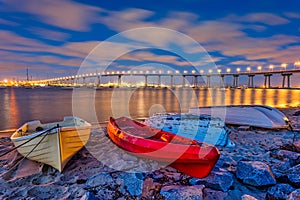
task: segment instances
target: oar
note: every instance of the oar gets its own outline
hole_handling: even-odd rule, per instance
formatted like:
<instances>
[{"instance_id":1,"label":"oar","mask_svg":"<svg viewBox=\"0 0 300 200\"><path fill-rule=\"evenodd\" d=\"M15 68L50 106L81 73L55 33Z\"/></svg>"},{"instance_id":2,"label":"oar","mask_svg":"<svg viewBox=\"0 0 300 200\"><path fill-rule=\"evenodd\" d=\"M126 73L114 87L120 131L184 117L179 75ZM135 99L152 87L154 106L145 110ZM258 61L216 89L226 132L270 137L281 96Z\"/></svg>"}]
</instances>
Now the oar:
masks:
<instances>
[{"instance_id":1,"label":"oar","mask_svg":"<svg viewBox=\"0 0 300 200\"><path fill-rule=\"evenodd\" d=\"M57 126L53 127L42 132L31 138L25 142L21 144L6 152L0 155L0 157L1 157L9 153L22 146L34 139L48 132L49 132L54 129L59 128L59 127L58 123Z\"/></svg>"}]
</instances>

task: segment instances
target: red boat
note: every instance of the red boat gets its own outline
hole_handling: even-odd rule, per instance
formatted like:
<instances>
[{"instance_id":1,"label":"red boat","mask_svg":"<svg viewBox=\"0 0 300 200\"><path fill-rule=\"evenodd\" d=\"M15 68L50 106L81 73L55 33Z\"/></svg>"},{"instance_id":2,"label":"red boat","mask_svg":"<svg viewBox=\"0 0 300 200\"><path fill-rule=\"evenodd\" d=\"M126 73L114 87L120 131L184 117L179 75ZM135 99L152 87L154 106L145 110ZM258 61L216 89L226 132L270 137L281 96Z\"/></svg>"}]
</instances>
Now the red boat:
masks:
<instances>
[{"instance_id":1,"label":"red boat","mask_svg":"<svg viewBox=\"0 0 300 200\"><path fill-rule=\"evenodd\" d=\"M201 178L206 177L210 172L219 158L220 154L217 148L205 143L201 143L167 132L153 128L128 118L124 117L117 118L119 119L110 118L108 125L108 134L111 140L119 147L139 157L147 158L166 163L170 163L169 165L184 173L194 177Z\"/></svg>"}]
</instances>

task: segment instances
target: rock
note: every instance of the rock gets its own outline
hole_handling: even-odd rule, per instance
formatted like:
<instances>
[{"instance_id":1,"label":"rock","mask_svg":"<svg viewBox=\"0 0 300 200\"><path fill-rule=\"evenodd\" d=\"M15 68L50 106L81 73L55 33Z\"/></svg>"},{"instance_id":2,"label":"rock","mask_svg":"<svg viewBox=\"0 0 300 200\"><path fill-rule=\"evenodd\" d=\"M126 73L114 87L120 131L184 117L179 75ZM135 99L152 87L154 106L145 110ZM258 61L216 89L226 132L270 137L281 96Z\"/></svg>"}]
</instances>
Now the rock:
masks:
<instances>
[{"instance_id":1,"label":"rock","mask_svg":"<svg viewBox=\"0 0 300 200\"><path fill-rule=\"evenodd\" d=\"M293 146L297 152L300 152L300 138L296 139L293 143Z\"/></svg>"},{"instance_id":2,"label":"rock","mask_svg":"<svg viewBox=\"0 0 300 200\"><path fill-rule=\"evenodd\" d=\"M277 180L281 182L288 182L286 173L291 167L291 166L290 162L286 162L280 161L282 162L278 162L271 165L271 169L276 179Z\"/></svg>"},{"instance_id":3,"label":"rock","mask_svg":"<svg viewBox=\"0 0 300 200\"><path fill-rule=\"evenodd\" d=\"M92 177L87 180L86 185L88 187L96 187L104 185L112 185L114 182L113 178L108 174L100 174L96 175Z\"/></svg>"},{"instance_id":4,"label":"rock","mask_svg":"<svg viewBox=\"0 0 300 200\"><path fill-rule=\"evenodd\" d=\"M274 185L276 184L276 180L269 166L266 164L262 162L256 161L240 161L237 166L236 176L244 182L242 183L248 184L254 186L261 186Z\"/></svg>"},{"instance_id":5,"label":"rock","mask_svg":"<svg viewBox=\"0 0 300 200\"><path fill-rule=\"evenodd\" d=\"M300 189L296 189L298 190L295 190L291 193L289 194L286 200L299 200L300 198Z\"/></svg>"},{"instance_id":6,"label":"rock","mask_svg":"<svg viewBox=\"0 0 300 200\"><path fill-rule=\"evenodd\" d=\"M300 116L300 110L298 111L297 111L292 115L296 116Z\"/></svg>"},{"instance_id":7,"label":"rock","mask_svg":"<svg viewBox=\"0 0 300 200\"><path fill-rule=\"evenodd\" d=\"M234 179L233 175L229 172L217 171L212 171L208 177L200 179L198 178L193 178L189 181L191 185L200 185L202 184L206 186L207 187L217 190L225 191L225 192L229 190L229 188L233 185Z\"/></svg>"},{"instance_id":8,"label":"rock","mask_svg":"<svg viewBox=\"0 0 300 200\"><path fill-rule=\"evenodd\" d=\"M166 186L161 188L160 194L164 196L166 200L172 200L185 199L202 200L203 198L203 190L205 186L203 185L186 186L182 186L174 185L172 186Z\"/></svg>"},{"instance_id":9,"label":"rock","mask_svg":"<svg viewBox=\"0 0 300 200\"><path fill-rule=\"evenodd\" d=\"M140 173L122 173L118 178L119 180L117 181L121 180L123 187L128 191L130 195L139 196L143 195L142 194L143 186L143 178L144 178L142 174Z\"/></svg>"},{"instance_id":10,"label":"rock","mask_svg":"<svg viewBox=\"0 0 300 200\"><path fill-rule=\"evenodd\" d=\"M80 199L81 200L101 200L93 194L94 193L87 191L89 192L85 192L87 193L83 195Z\"/></svg>"},{"instance_id":11,"label":"rock","mask_svg":"<svg viewBox=\"0 0 300 200\"><path fill-rule=\"evenodd\" d=\"M241 198L241 200L256 200L258 199L250 195L246 194L244 194Z\"/></svg>"},{"instance_id":12,"label":"rock","mask_svg":"<svg viewBox=\"0 0 300 200\"><path fill-rule=\"evenodd\" d=\"M227 192L218 191L207 188L206 187L203 191L204 200L222 200L227 199L225 198L229 195L228 194Z\"/></svg>"},{"instance_id":13,"label":"rock","mask_svg":"<svg viewBox=\"0 0 300 200\"><path fill-rule=\"evenodd\" d=\"M284 161L289 161L292 165L299 164L300 162L300 153L290 151L286 150L275 150L271 152L270 156L277 159Z\"/></svg>"},{"instance_id":14,"label":"rock","mask_svg":"<svg viewBox=\"0 0 300 200\"><path fill-rule=\"evenodd\" d=\"M296 189L294 188L288 184L278 184L274 186L269 188L267 192L266 198L270 200L285 200L290 193Z\"/></svg>"},{"instance_id":15,"label":"rock","mask_svg":"<svg viewBox=\"0 0 300 200\"><path fill-rule=\"evenodd\" d=\"M160 185L159 183L155 183L152 178L146 178L143 183L142 196L144 197L148 197L153 196L153 193L155 190L159 190L160 189Z\"/></svg>"},{"instance_id":16,"label":"rock","mask_svg":"<svg viewBox=\"0 0 300 200\"><path fill-rule=\"evenodd\" d=\"M288 179L292 184L294 186L298 188L300 188L300 164L299 164L295 166L289 170L288 171L287 175Z\"/></svg>"},{"instance_id":17,"label":"rock","mask_svg":"<svg viewBox=\"0 0 300 200\"><path fill-rule=\"evenodd\" d=\"M54 185L44 185L42 186L35 186L28 190L27 195L30 197L32 197L40 199L57 199L66 198L70 194L66 193L68 192L68 188L60 186Z\"/></svg>"}]
</instances>

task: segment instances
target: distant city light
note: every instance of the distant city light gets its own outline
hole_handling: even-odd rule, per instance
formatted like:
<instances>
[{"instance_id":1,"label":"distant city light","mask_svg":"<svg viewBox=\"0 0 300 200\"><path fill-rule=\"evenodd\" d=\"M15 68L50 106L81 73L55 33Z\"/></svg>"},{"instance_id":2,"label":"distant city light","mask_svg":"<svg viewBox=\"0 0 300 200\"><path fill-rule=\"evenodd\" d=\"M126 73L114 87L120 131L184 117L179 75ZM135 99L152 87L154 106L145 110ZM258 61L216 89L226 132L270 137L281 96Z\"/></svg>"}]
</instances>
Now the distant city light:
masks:
<instances>
[{"instance_id":1,"label":"distant city light","mask_svg":"<svg viewBox=\"0 0 300 200\"><path fill-rule=\"evenodd\" d=\"M6 79L4 79L4 83L7 83L9 81Z\"/></svg>"}]
</instances>

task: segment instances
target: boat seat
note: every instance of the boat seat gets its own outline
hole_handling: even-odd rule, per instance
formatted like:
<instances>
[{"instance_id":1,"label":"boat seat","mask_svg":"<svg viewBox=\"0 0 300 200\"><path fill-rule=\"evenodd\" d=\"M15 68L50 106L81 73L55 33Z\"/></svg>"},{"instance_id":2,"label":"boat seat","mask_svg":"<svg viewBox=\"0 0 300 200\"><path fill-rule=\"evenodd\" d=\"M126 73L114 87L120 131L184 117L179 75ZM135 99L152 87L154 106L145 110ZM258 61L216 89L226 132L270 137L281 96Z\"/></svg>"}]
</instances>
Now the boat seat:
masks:
<instances>
[{"instance_id":1,"label":"boat seat","mask_svg":"<svg viewBox=\"0 0 300 200\"><path fill-rule=\"evenodd\" d=\"M35 121L28 122L27 125L27 132L32 133L32 132L36 132L37 127L41 127L42 125L40 121L39 120L35 120Z\"/></svg>"}]
</instances>

